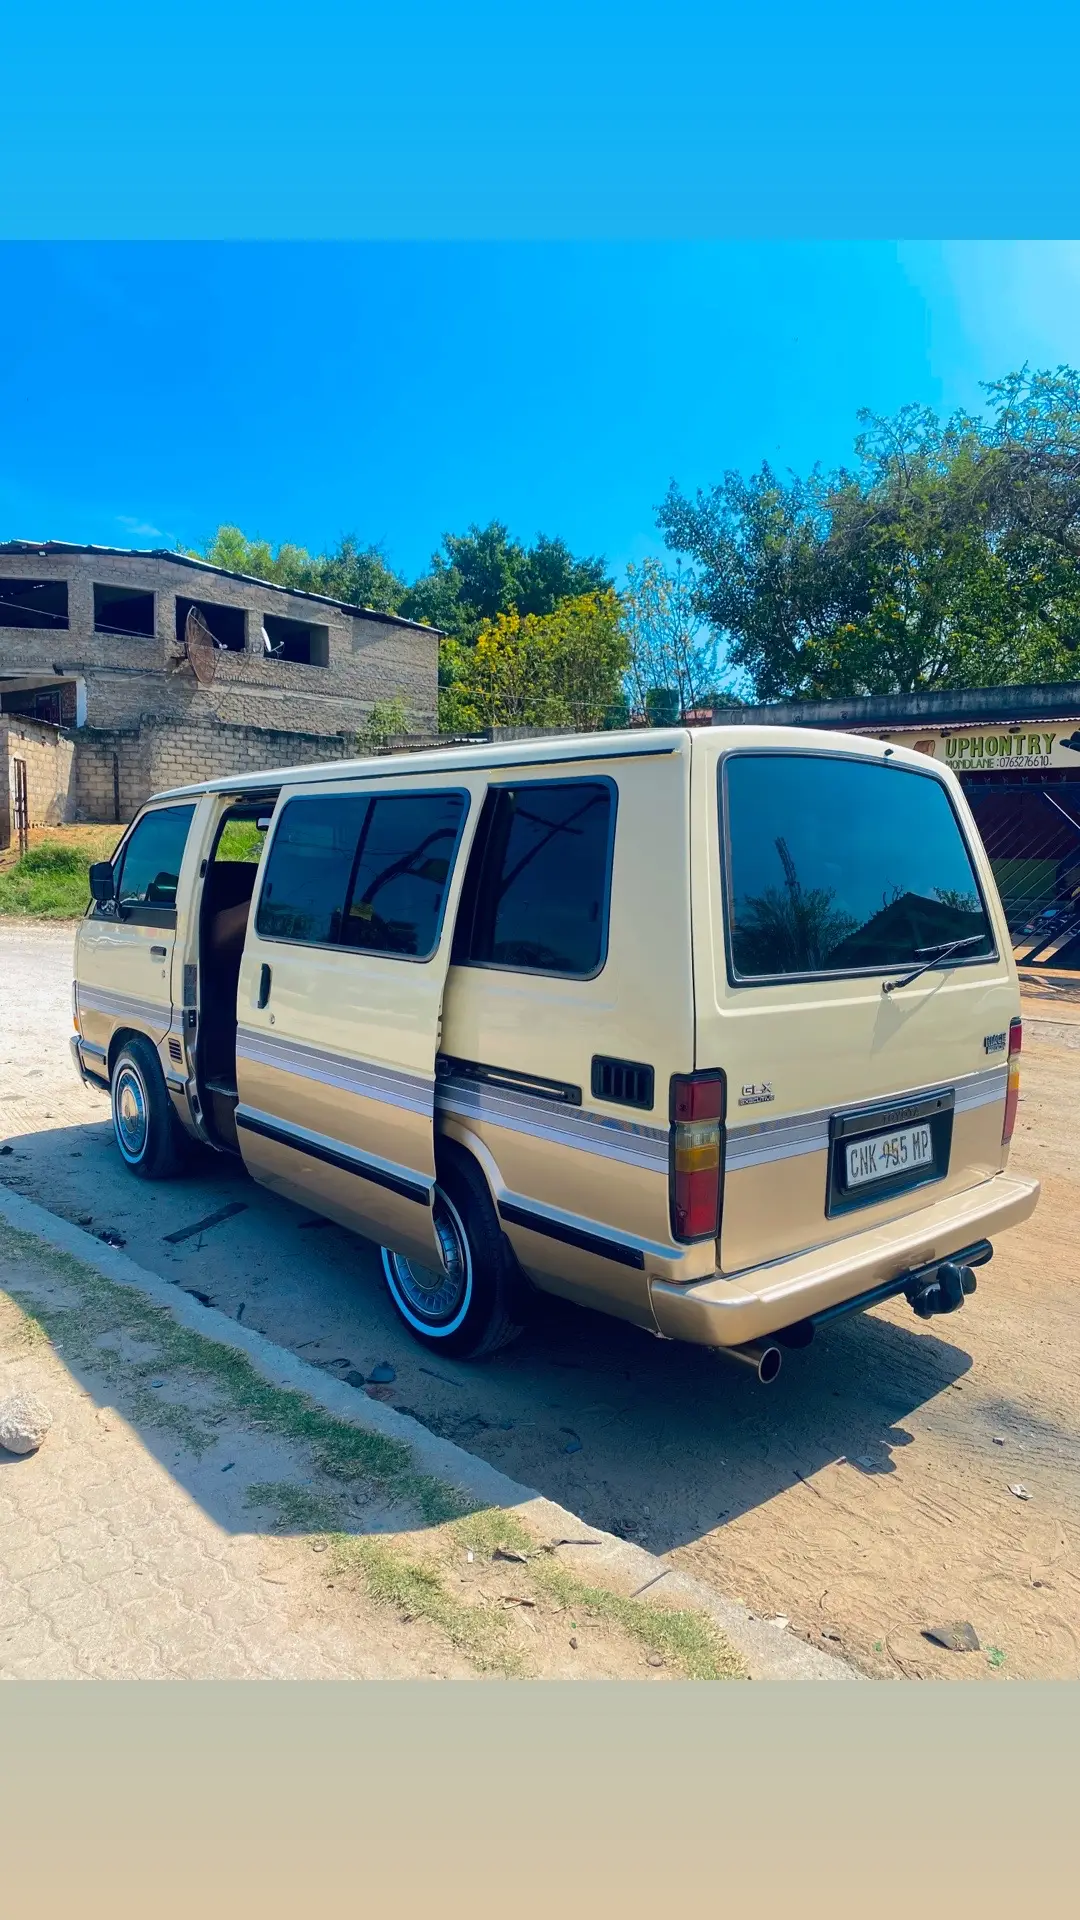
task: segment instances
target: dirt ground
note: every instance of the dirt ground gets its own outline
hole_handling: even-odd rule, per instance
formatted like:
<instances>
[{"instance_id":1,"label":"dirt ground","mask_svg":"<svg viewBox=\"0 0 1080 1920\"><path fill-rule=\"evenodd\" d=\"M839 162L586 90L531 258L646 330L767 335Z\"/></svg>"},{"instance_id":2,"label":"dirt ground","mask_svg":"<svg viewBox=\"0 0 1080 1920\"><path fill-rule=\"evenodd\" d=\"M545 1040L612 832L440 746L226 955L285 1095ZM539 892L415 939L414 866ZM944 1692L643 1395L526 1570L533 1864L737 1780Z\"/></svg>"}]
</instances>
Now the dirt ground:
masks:
<instances>
[{"instance_id":1,"label":"dirt ground","mask_svg":"<svg viewBox=\"0 0 1080 1920\"><path fill-rule=\"evenodd\" d=\"M125 1174L112 1145L105 1100L78 1086L68 1057L71 929L0 927L0 1136L13 1150L0 1158L0 1179L60 1214L121 1238L134 1259L343 1377L389 1361L395 1379L369 1389L597 1525L624 1534L875 1675L988 1679L1080 1676L1080 1049L1080 997L1034 998L1026 1007L1024 1084L1012 1164L1043 1179L1043 1200L1032 1221L1003 1240L962 1315L924 1325L901 1302L832 1326L804 1353L787 1354L779 1383L767 1391L729 1362L555 1302L544 1302L526 1338L485 1367L428 1361L392 1315L374 1248L253 1186L233 1164L212 1158L185 1182L148 1189ZM969 1620L982 1643L979 1653L951 1653L925 1640L924 1628ZM232 1204L244 1209L179 1241L168 1238Z\"/></svg>"}]
</instances>

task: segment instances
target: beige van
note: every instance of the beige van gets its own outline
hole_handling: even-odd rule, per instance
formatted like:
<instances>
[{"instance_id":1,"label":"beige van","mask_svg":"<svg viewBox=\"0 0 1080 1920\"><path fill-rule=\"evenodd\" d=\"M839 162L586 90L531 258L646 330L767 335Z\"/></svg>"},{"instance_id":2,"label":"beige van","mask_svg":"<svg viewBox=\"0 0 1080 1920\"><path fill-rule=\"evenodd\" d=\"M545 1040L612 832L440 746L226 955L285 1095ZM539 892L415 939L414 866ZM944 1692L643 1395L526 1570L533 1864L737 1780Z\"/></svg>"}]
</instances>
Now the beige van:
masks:
<instances>
[{"instance_id":1,"label":"beige van","mask_svg":"<svg viewBox=\"0 0 1080 1920\"><path fill-rule=\"evenodd\" d=\"M189 1141L241 1157L254 1179L378 1242L391 1298L412 1333L432 1350L477 1357L513 1336L532 1286L625 1318L656 1334L735 1351L772 1378L783 1346L804 1346L830 1317L903 1293L921 1317L962 1307L997 1233L1031 1214L1039 1185L1006 1170L1020 1077L1019 994L1007 929L985 854L955 776L914 752L836 733L749 727L644 731L458 748L219 779L153 799L91 878L94 899L77 936L73 1052L80 1075L110 1093L117 1148L134 1175L158 1179L182 1170Z\"/></svg>"}]
</instances>

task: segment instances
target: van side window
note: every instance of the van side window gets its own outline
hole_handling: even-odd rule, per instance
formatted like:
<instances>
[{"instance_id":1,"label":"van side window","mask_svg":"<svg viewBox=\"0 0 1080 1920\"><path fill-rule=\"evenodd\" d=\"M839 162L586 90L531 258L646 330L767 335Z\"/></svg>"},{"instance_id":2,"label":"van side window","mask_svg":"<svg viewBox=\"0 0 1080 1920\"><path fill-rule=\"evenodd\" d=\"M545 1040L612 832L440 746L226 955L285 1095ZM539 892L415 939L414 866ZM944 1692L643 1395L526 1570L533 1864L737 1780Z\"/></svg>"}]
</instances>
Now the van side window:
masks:
<instances>
[{"instance_id":1,"label":"van side window","mask_svg":"<svg viewBox=\"0 0 1080 1920\"><path fill-rule=\"evenodd\" d=\"M610 781L565 780L489 789L470 863L454 957L459 963L588 977L600 970L605 956L616 793Z\"/></svg>"},{"instance_id":2,"label":"van side window","mask_svg":"<svg viewBox=\"0 0 1080 1920\"><path fill-rule=\"evenodd\" d=\"M260 936L317 945L335 945L411 958L429 958L437 945L447 886L466 809L464 794L427 792L407 795L343 795L293 798L284 807L269 854L256 923Z\"/></svg>"},{"instance_id":3,"label":"van side window","mask_svg":"<svg viewBox=\"0 0 1080 1920\"><path fill-rule=\"evenodd\" d=\"M352 869L341 934L342 943L354 948L420 958L430 956L437 942L444 898L465 810L464 796L457 793L374 798L361 835Z\"/></svg>"},{"instance_id":4,"label":"van side window","mask_svg":"<svg viewBox=\"0 0 1080 1920\"><path fill-rule=\"evenodd\" d=\"M137 823L122 852L117 897L120 910L129 914L143 909L175 912L179 871L194 811L193 805L154 809Z\"/></svg>"}]
</instances>

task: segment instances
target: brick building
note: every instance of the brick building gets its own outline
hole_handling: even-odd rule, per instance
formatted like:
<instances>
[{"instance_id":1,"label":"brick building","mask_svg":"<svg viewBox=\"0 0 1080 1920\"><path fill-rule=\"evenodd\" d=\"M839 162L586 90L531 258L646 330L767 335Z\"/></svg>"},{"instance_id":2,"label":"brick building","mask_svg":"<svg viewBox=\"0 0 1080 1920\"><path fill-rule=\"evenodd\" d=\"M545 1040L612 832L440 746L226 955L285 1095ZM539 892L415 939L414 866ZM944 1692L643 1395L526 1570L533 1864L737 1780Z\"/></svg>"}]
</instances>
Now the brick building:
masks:
<instances>
[{"instance_id":1,"label":"brick building","mask_svg":"<svg viewBox=\"0 0 1080 1920\"><path fill-rule=\"evenodd\" d=\"M438 633L428 626L230 572L175 553L16 541L0 544L0 847L11 834L16 778L27 795L30 824L129 819L148 794L167 786L258 767L349 757L375 701L400 697L418 734L436 726ZM203 652L190 648L192 607Z\"/></svg>"}]
</instances>

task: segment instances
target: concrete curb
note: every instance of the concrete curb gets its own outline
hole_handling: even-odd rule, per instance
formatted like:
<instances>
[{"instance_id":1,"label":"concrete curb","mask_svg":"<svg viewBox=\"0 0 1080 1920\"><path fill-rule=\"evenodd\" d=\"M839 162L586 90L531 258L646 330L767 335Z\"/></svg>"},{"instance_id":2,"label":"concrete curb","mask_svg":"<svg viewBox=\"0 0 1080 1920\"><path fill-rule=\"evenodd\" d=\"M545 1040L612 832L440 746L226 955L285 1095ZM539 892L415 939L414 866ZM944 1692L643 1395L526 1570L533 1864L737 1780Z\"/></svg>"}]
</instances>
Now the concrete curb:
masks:
<instances>
[{"instance_id":1,"label":"concrete curb","mask_svg":"<svg viewBox=\"0 0 1080 1920\"><path fill-rule=\"evenodd\" d=\"M862 1678L843 1661L808 1645L784 1629L753 1615L740 1603L724 1598L711 1586L674 1568L668 1560L595 1527L458 1446L431 1433L415 1419L365 1395L214 1308L204 1306L180 1288L145 1269L121 1252L6 1187L0 1187L0 1217L17 1229L74 1258L116 1284L137 1289L189 1330L244 1353L261 1376L275 1386L295 1390L328 1412L360 1428L406 1443L420 1469L485 1504L516 1510L535 1532L554 1540L589 1540L588 1547L562 1546L559 1555L582 1578L602 1572L616 1589L633 1596L653 1589L709 1615L741 1654L751 1678L849 1680Z\"/></svg>"}]
</instances>

